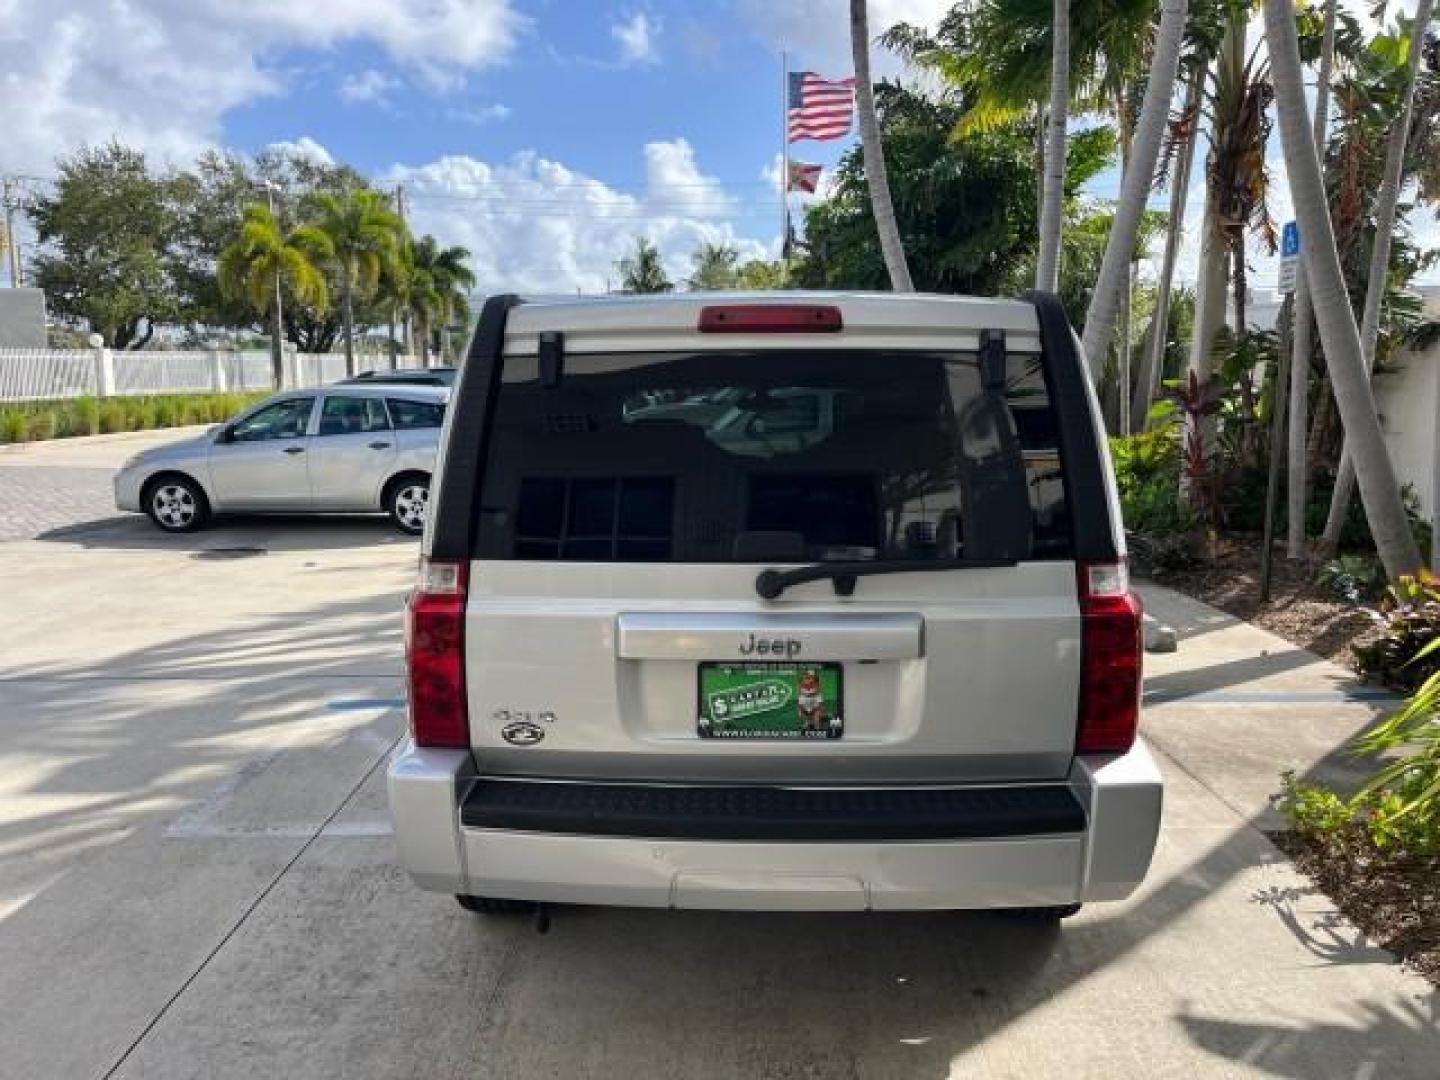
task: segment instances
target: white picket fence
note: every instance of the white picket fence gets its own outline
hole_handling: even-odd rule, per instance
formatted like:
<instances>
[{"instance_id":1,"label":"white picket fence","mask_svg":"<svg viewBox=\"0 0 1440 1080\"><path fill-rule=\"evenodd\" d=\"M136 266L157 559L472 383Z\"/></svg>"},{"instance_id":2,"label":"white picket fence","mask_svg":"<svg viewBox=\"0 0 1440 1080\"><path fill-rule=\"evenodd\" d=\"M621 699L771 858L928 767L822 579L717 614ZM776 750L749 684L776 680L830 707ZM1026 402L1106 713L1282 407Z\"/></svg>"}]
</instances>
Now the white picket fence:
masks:
<instances>
[{"instance_id":1,"label":"white picket fence","mask_svg":"<svg viewBox=\"0 0 1440 1080\"><path fill-rule=\"evenodd\" d=\"M37 350L0 348L0 402L58 399L85 396L136 395L188 392L256 391L275 389L269 351L189 351ZM347 375L344 354L313 354L286 352L286 388L310 387L334 382ZM389 356L367 354L356 357L357 371L391 368ZM416 357L400 356L398 366L419 366Z\"/></svg>"}]
</instances>

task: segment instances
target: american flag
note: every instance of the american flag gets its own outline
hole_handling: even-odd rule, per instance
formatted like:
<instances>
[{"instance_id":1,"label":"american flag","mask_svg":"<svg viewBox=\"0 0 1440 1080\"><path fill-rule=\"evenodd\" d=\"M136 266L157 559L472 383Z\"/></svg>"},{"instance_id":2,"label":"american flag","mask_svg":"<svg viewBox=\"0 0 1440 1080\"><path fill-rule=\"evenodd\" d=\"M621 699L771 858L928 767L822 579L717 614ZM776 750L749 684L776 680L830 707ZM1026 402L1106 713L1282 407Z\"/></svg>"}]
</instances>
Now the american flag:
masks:
<instances>
[{"instance_id":1,"label":"american flag","mask_svg":"<svg viewBox=\"0 0 1440 1080\"><path fill-rule=\"evenodd\" d=\"M804 139L829 140L840 138L849 132L854 108L854 79L827 80L812 72L790 72L788 87L788 141L793 142Z\"/></svg>"}]
</instances>

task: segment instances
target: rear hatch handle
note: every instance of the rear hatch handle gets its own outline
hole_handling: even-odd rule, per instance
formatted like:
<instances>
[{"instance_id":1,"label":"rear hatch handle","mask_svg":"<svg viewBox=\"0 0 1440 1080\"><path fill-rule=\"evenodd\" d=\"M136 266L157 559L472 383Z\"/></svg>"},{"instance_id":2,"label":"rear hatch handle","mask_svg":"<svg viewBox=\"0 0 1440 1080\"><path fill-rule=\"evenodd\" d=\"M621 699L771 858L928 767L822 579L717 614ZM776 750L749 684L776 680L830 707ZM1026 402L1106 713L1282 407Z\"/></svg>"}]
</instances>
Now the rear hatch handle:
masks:
<instances>
[{"instance_id":1,"label":"rear hatch handle","mask_svg":"<svg viewBox=\"0 0 1440 1080\"><path fill-rule=\"evenodd\" d=\"M832 580L835 595L852 596L858 577L881 574L925 572L958 569L989 569L1014 567L1019 560L1012 558L984 559L831 561L816 563L788 570L766 569L757 575L754 585L757 595L766 600L775 600L790 586L828 578Z\"/></svg>"}]
</instances>

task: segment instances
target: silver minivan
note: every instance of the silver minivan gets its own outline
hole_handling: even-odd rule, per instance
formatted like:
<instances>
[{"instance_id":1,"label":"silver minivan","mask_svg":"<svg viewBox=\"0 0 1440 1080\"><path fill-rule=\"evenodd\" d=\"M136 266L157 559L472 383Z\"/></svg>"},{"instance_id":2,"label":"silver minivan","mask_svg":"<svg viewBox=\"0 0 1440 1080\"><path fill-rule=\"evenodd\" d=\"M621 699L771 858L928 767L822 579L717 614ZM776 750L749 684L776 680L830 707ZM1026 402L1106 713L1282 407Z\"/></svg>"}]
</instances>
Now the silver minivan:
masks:
<instances>
[{"instance_id":1,"label":"silver minivan","mask_svg":"<svg viewBox=\"0 0 1440 1080\"><path fill-rule=\"evenodd\" d=\"M193 532L218 513L387 513L401 531L417 535L422 531L429 504L429 490L449 389L424 386L343 384L319 389L282 392L265 399L228 422L198 436L149 449L129 459L113 477L117 509L144 511L159 528L168 532Z\"/></svg>"},{"instance_id":2,"label":"silver minivan","mask_svg":"<svg viewBox=\"0 0 1440 1080\"><path fill-rule=\"evenodd\" d=\"M438 484L408 617L410 739L389 767L389 796L402 862L422 887L454 893L468 910L489 911L535 902L780 910L1012 908L1059 918L1086 901L1123 899L1144 879L1158 832L1163 784L1140 738L1141 609L1127 582L1123 535L1103 430L1075 337L1054 297L1034 293L1021 301L889 294L694 294L527 303L507 296L486 303L444 430Z\"/></svg>"}]
</instances>

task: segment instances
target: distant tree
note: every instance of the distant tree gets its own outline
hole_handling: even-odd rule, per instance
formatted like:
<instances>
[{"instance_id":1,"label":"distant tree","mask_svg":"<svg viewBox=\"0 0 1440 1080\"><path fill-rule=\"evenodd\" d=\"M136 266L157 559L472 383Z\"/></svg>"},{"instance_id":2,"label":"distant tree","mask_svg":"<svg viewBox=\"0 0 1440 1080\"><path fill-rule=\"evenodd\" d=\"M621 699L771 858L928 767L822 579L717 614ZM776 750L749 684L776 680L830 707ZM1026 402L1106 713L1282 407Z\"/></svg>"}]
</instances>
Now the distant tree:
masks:
<instances>
[{"instance_id":1,"label":"distant tree","mask_svg":"<svg viewBox=\"0 0 1440 1080\"><path fill-rule=\"evenodd\" d=\"M431 326L439 328L439 355L443 361L446 355L445 330L454 319L467 319L469 313L467 290L474 287L476 277L466 264L471 252L460 246L442 248L433 236L427 235L410 244L407 261L409 268L408 309L417 329L421 360L427 363L432 336Z\"/></svg>"},{"instance_id":2,"label":"distant tree","mask_svg":"<svg viewBox=\"0 0 1440 1080\"><path fill-rule=\"evenodd\" d=\"M685 281L688 289L695 291L734 289L739 281L738 252L734 246L726 243L703 242L692 255L692 275Z\"/></svg>"},{"instance_id":3,"label":"distant tree","mask_svg":"<svg viewBox=\"0 0 1440 1080\"><path fill-rule=\"evenodd\" d=\"M73 325L86 325L116 349L139 349L148 342L159 324L177 320L181 305L168 254L179 227L175 177L152 173L142 152L115 143L83 148L58 162L59 176L51 193L35 197L27 207L41 250L34 260L34 282L44 291L50 312Z\"/></svg>"},{"instance_id":4,"label":"distant tree","mask_svg":"<svg viewBox=\"0 0 1440 1080\"><path fill-rule=\"evenodd\" d=\"M310 210L309 199L319 191L340 195L347 189L367 188L366 180L348 166L320 163L292 152L265 150L252 159L234 153L208 152L201 155L192 168L178 175L181 223L172 253L173 270L181 296L181 320L193 328L247 329L255 325L256 311L242 300L223 295L216 272L221 255L239 236L245 208L269 194L281 229L294 228ZM328 352L339 340L344 316L335 303L319 310L294 301L282 304L285 337L303 352ZM356 305L355 320L358 327L377 325L387 313L362 300ZM340 294L340 275L333 265L323 264L327 290L332 297Z\"/></svg>"},{"instance_id":5,"label":"distant tree","mask_svg":"<svg viewBox=\"0 0 1440 1080\"><path fill-rule=\"evenodd\" d=\"M328 289L322 268L324 261L334 256L329 236L313 225L302 224L284 232L266 204L253 204L246 209L238 238L222 252L216 270L221 295L233 302L240 303L263 318L268 317L272 325L272 366L276 387L283 385L281 302L277 304L279 292L312 309L323 312L328 305Z\"/></svg>"},{"instance_id":6,"label":"distant tree","mask_svg":"<svg viewBox=\"0 0 1440 1080\"><path fill-rule=\"evenodd\" d=\"M636 237L634 251L618 260L616 267L621 277L621 291L628 293L663 293L673 291L674 286L666 273L658 250L654 244L644 237Z\"/></svg>"},{"instance_id":7,"label":"distant tree","mask_svg":"<svg viewBox=\"0 0 1440 1080\"><path fill-rule=\"evenodd\" d=\"M748 290L771 290L784 288L785 265L779 260L767 260L755 259L746 262L739 266L737 273L737 287Z\"/></svg>"},{"instance_id":8,"label":"distant tree","mask_svg":"<svg viewBox=\"0 0 1440 1080\"><path fill-rule=\"evenodd\" d=\"M375 295L383 267L398 257L398 249L404 238L404 224L379 192L362 188L350 188L339 194L323 192L313 195L308 200L316 225L328 235L333 251L330 262L338 274L347 372L355 374L354 341L356 300Z\"/></svg>"}]
</instances>

